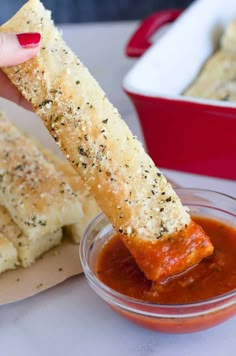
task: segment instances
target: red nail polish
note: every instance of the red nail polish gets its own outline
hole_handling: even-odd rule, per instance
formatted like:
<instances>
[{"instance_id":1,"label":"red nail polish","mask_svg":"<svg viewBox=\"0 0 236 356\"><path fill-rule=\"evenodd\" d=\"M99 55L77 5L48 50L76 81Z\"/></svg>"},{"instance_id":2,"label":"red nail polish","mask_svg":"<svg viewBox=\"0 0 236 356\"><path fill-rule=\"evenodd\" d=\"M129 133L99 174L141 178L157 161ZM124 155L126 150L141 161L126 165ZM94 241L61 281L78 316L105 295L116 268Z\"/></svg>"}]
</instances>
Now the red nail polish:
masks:
<instances>
[{"instance_id":1,"label":"red nail polish","mask_svg":"<svg viewBox=\"0 0 236 356\"><path fill-rule=\"evenodd\" d=\"M32 48L36 47L39 43L41 39L41 34L39 33L20 33L22 34L17 34L17 37L20 45L24 48Z\"/></svg>"}]
</instances>

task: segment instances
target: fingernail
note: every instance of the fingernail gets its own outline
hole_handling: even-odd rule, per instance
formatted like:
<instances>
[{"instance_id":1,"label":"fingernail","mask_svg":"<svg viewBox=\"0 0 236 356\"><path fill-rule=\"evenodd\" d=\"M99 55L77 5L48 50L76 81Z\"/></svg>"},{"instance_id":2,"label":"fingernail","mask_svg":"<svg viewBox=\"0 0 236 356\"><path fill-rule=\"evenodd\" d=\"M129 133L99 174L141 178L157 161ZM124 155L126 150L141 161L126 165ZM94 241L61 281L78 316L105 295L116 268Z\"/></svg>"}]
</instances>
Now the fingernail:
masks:
<instances>
[{"instance_id":1,"label":"fingernail","mask_svg":"<svg viewBox=\"0 0 236 356\"><path fill-rule=\"evenodd\" d=\"M41 34L39 33L20 33L22 34L17 34L17 37L20 45L24 48L32 48L37 47L40 42L41 38Z\"/></svg>"}]
</instances>

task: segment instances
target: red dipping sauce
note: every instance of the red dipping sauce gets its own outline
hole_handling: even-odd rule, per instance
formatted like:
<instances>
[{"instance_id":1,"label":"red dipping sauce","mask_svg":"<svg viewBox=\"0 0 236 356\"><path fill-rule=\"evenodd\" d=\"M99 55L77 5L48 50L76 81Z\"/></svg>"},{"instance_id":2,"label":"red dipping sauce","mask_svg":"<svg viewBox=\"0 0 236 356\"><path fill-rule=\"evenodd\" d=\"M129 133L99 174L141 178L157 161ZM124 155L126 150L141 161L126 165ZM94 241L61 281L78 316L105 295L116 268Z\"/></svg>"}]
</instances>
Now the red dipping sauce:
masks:
<instances>
[{"instance_id":1,"label":"red dipping sauce","mask_svg":"<svg viewBox=\"0 0 236 356\"><path fill-rule=\"evenodd\" d=\"M154 283L146 278L137 266L132 256L115 232L107 217L103 214L98 215L90 224L81 242L80 249L81 262L86 276L90 285L97 295L101 298L115 311L130 321L143 327L160 332L175 333L190 333L210 328L219 324L236 315L236 204L235 198L213 191L189 188L176 188L177 192L183 204L189 207L191 216L205 231L210 238L214 246L214 253L209 257L205 258L202 262L180 275ZM173 254L171 259L175 258Z\"/></svg>"},{"instance_id":2,"label":"red dipping sauce","mask_svg":"<svg viewBox=\"0 0 236 356\"><path fill-rule=\"evenodd\" d=\"M200 263L182 274L168 279L160 283L156 283L146 279L144 275L139 269L134 259L119 237L119 235L112 237L103 247L98 258L97 267L97 277L105 284L114 290L120 293L143 301L160 304L183 304L197 302L209 299L227 293L236 289L236 229L218 221L201 217L197 217L193 219L200 225L211 239L214 246L214 252L211 257L206 258Z\"/></svg>"}]
</instances>

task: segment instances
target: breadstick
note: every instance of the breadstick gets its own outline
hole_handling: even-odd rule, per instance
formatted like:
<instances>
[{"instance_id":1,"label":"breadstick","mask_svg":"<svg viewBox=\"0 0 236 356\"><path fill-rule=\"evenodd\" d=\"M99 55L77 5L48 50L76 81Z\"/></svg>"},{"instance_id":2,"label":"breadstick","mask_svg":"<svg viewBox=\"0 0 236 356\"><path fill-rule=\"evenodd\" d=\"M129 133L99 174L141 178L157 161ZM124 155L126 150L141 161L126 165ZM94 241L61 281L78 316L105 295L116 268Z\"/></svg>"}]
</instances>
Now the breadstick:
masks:
<instances>
[{"instance_id":1,"label":"breadstick","mask_svg":"<svg viewBox=\"0 0 236 356\"><path fill-rule=\"evenodd\" d=\"M12 219L9 213L6 208L0 205L0 233L4 235L14 247L17 252L18 259L21 266L25 268L30 266L34 261L44 253L56 246L60 244L62 239L62 229L60 228L54 232L45 235L32 238L25 235Z\"/></svg>"},{"instance_id":2,"label":"breadstick","mask_svg":"<svg viewBox=\"0 0 236 356\"><path fill-rule=\"evenodd\" d=\"M44 156L49 162L53 163L59 173L61 171L66 178L69 184L72 189L76 194L82 206L83 216L80 216L75 224L68 225L63 228L67 236L69 236L75 243L79 243L83 235L86 228L91 220L97 215L101 212L96 202L86 189L83 182L81 178L71 166L68 162L63 160L51 151L39 145L38 147Z\"/></svg>"},{"instance_id":3,"label":"breadstick","mask_svg":"<svg viewBox=\"0 0 236 356\"><path fill-rule=\"evenodd\" d=\"M221 50L225 51L226 53L235 55L236 53L236 20L232 20L227 26L221 38L220 42L220 46Z\"/></svg>"},{"instance_id":4,"label":"breadstick","mask_svg":"<svg viewBox=\"0 0 236 356\"><path fill-rule=\"evenodd\" d=\"M0 31L11 32L40 32L42 36L42 46L40 54L35 58L21 65L3 69L14 84L32 105L35 111L40 117L69 161L85 182L86 187L96 200L134 256L139 266L150 280L155 280L179 273L198 262L204 257L212 253L213 248L208 237L204 235L201 229L195 225L173 189L145 152L141 144L132 134L118 112L112 105L96 81L85 67L63 41L59 32L55 27L48 12L39 0L30 0L12 19L1 27ZM169 257L174 250L176 254L175 259L170 263ZM188 240L185 236L195 231Z\"/></svg>"},{"instance_id":5,"label":"breadstick","mask_svg":"<svg viewBox=\"0 0 236 356\"><path fill-rule=\"evenodd\" d=\"M18 263L17 252L13 245L6 237L6 236L1 233L0 234L0 273L2 273L8 270L17 268Z\"/></svg>"},{"instance_id":6,"label":"breadstick","mask_svg":"<svg viewBox=\"0 0 236 356\"><path fill-rule=\"evenodd\" d=\"M24 234L30 238L34 239L59 230L62 226L75 223L82 214L81 205L75 193L73 192L62 173L58 173L55 167L46 160L35 145L16 128L7 118L0 114L0 202L9 212L12 218Z\"/></svg>"}]
</instances>

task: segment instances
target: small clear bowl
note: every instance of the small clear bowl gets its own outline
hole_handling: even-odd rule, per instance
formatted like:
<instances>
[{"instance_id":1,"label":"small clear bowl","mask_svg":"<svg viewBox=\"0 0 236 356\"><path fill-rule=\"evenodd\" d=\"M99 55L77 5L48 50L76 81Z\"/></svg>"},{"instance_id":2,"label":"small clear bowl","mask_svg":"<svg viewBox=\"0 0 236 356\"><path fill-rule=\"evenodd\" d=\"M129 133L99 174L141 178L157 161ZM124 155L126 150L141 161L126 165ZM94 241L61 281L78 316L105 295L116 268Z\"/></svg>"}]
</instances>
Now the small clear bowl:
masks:
<instances>
[{"instance_id":1,"label":"small clear bowl","mask_svg":"<svg viewBox=\"0 0 236 356\"><path fill-rule=\"evenodd\" d=\"M214 298L199 302L194 303L173 305L155 304L138 300L119 293L107 286L98 279L96 275L96 270L97 260L101 250L104 245L115 233L111 225L105 215L101 213L89 225L82 239L80 247L80 256L84 272L90 285L95 292L117 312L126 318L144 327L163 332L172 333L185 333L203 330L214 326L228 319L236 314L236 289L226 294L218 296ZM179 188L175 190L180 197L184 205L188 206L192 216L200 216L212 218L222 221L231 226L236 227L236 199L227 195L213 191L200 189Z\"/></svg>"}]
</instances>

